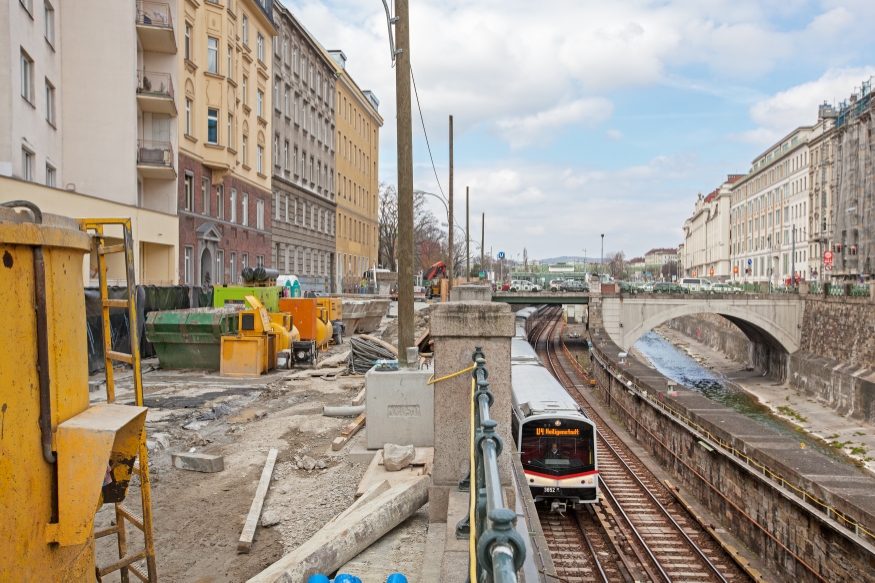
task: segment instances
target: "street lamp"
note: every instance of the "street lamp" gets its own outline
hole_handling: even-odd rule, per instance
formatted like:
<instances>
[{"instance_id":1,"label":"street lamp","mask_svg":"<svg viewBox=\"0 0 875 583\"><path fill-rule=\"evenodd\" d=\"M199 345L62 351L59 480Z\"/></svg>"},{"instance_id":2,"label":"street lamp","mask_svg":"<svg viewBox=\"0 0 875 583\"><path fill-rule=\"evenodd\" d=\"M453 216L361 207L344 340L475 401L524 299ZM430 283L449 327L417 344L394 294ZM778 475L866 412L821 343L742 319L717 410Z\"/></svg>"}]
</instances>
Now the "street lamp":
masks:
<instances>
[{"instance_id":1,"label":"street lamp","mask_svg":"<svg viewBox=\"0 0 875 583\"><path fill-rule=\"evenodd\" d=\"M601 244L600 265L599 269L600 277L600 282L601 280L601 272L603 268L603 263L604 241L604 234L601 234Z\"/></svg>"}]
</instances>

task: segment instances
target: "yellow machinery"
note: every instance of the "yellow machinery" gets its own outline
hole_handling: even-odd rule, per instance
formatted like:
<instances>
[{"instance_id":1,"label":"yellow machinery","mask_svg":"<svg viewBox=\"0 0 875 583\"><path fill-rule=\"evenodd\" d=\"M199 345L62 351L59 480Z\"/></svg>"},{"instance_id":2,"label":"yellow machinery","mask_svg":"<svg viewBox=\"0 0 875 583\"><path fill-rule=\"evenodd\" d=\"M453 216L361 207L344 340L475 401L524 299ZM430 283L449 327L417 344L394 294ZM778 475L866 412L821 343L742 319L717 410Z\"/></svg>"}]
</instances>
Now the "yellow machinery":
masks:
<instances>
[{"instance_id":1,"label":"yellow machinery","mask_svg":"<svg viewBox=\"0 0 875 583\"><path fill-rule=\"evenodd\" d=\"M0 204L0 302L5 307L5 325L0 328L0 385L0 514L4 530L0 542L0 581L38 581L95 583L95 574L121 570L126 582L129 570L145 581L157 581L151 534L151 510L145 498L139 521L147 526L145 551L127 554L121 534L119 548L124 558L102 571L96 569L94 517L103 503L115 503L118 517L133 473L138 473L148 495L148 473L136 468L136 455L147 469L144 426L146 410L142 405L142 386L137 386L136 406L116 405L110 393L107 403L89 407L85 302L82 272L84 255L92 248L92 239L75 220L42 213L36 206L24 200ZM106 314L109 306L135 309L127 300L109 300L102 294ZM95 241L99 254L127 250L103 247L102 240ZM136 319L131 317L131 339L136 339ZM124 356L107 346L107 358ZM107 369L108 392L112 388L111 367ZM135 561L146 562L141 572ZM125 355L132 362L140 357ZM18 213L14 208L29 208Z\"/></svg>"},{"instance_id":2,"label":"yellow machinery","mask_svg":"<svg viewBox=\"0 0 875 583\"><path fill-rule=\"evenodd\" d=\"M329 307L318 303L330 299L339 303L339 299L325 298L279 298L279 308L281 312L290 314L297 329L300 333L300 338L292 344L295 362L315 364L317 348L327 346L334 333L334 328L329 317ZM334 307L339 311L338 305Z\"/></svg>"},{"instance_id":3,"label":"yellow machinery","mask_svg":"<svg viewBox=\"0 0 875 583\"><path fill-rule=\"evenodd\" d=\"M326 322L333 328L329 336L334 343L338 345L343 343L343 333L345 328L342 319L342 298L323 297L317 299L317 305L321 308L325 309L327 317Z\"/></svg>"},{"instance_id":4,"label":"yellow machinery","mask_svg":"<svg viewBox=\"0 0 875 583\"><path fill-rule=\"evenodd\" d=\"M237 333L221 336L220 375L232 377L256 377L277 367L277 354L290 348L293 342L299 338L299 333L292 323L292 316L287 313L270 314L254 295L246 295L245 300L252 308L238 312Z\"/></svg>"}]
</instances>

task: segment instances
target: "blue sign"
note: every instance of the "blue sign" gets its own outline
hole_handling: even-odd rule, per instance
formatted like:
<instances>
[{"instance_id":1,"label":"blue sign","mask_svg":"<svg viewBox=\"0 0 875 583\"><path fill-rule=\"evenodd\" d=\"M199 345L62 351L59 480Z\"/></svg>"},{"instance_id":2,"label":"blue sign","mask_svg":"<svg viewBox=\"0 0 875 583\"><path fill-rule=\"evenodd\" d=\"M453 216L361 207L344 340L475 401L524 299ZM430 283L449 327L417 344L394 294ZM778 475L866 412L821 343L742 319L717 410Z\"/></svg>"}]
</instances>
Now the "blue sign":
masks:
<instances>
[{"instance_id":1,"label":"blue sign","mask_svg":"<svg viewBox=\"0 0 875 583\"><path fill-rule=\"evenodd\" d=\"M747 261L747 265L752 265L752 259L748 259Z\"/></svg>"},{"instance_id":2,"label":"blue sign","mask_svg":"<svg viewBox=\"0 0 875 583\"><path fill-rule=\"evenodd\" d=\"M498 254L498 258L500 259L504 259L505 257L505 253L503 252L499 252Z\"/></svg>"}]
</instances>

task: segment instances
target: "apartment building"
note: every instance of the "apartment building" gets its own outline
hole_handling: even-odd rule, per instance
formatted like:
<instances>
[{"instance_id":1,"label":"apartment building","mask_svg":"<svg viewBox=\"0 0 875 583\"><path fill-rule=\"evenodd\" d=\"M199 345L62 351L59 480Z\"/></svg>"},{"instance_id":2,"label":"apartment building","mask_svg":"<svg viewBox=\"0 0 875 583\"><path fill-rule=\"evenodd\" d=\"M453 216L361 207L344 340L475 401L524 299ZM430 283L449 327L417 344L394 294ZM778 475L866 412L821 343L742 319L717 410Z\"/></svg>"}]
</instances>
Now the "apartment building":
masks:
<instances>
[{"instance_id":1,"label":"apartment building","mask_svg":"<svg viewBox=\"0 0 875 583\"><path fill-rule=\"evenodd\" d=\"M358 292L363 273L378 261L378 195L379 185L378 166L379 130L384 121L378 112L379 102L373 92L361 90L346 70L346 56L341 50L328 51L334 62L336 78L335 112L336 130L336 179L337 223L336 246L337 268L336 275L338 289L347 292Z\"/></svg>"},{"instance_id":2,"label":"apartment building","mask_svg":"<svg viewBox=\"0 0 875 583\"><path fill-rule=\"evenodd\" d=\"M729 175L725 183L706 196L699 194L691 217L686 220L684 227L684 252L682 265L684 275L688 277L703 277L713 282L729 280L731 273L729 236L731 193L731 185L741 179L744 175Z\"/></svg>"},{"instance_id":3,"label":"apartment building","mask_svg":"<svg viewBox=\"0 0 875 583\"><path fill-rule=\"evenodd\" d=\"M180 82L179 175L177 186L180 250L178 261L181 282L193 285L238 283L243 267L271 266L271 195L272 57L272 41L277 32L273 22L273 3L267 0L179 0L181 50L177 65Z\"/></svg>"},{"instance_id":4,"label":"apartment building","mask_svg":"<svg viewBox=\"0 0 875 583\"><path fill-rule=\"evenodd\" d=\"M835 109L830 106L820 106L818 120L809 136L809 152L810 156L809 173L810 192L808 226L809 226L808 253L810 259L811 277L822 281L829 278L833 270L825 267L823 263L823 252L833 248L835 218L834 205L835 199L833 190L835 185L834 166L834 146L831 139L835 133Z\"/></svg>"},{"instance_id":5,"label":"apartment building","mask_svg":"<svg viewBox=\"0 0 875 583\"><path fill-rule=\"evenodd\" d=\"M798 278L805 280L812 277L809 261L810 162L809 141L814 127L799 127L755 159L751 171L731 186L730 257L733 270L733 281L778 284L791 277L794 268Z\"/></svg>"},{"instance_id":6,"label":"apartment building","mask_svg":"<svg viewBox=\"0 0 875 583\"><path fill-rule=\"evenodd\" d=\"M337 204L335 198L335 71L333 61L295 17L280 2L274 2L274 15L277 31L273 54L273 217L271 223L274 265L283 273L294 274L305 280L311 290L336 291L335 241Z\"/></svg>"},{"instance_id":7,"label":"apartment building","mask_svg":"<svg viewBox=\"0 0 875 583\"><path fill-rule=\"evenodd\" d=\"M14 0L0 4L0 35L7 39L0 51L0 101L0 174L27 184L7 184L0 192L0 200L8 200L13 191L50 212L75 217L131 217L134 237L134 261L139 284L175 284L178 240L174 190L176 172L172 152L175 144L176 114L173 90L175 79L175 9L164 3L128 0L103 5L87 0L74 5L53 0ZM118 256L109 261L109 278L124 278Z\"/></svg>"}]
</instances>

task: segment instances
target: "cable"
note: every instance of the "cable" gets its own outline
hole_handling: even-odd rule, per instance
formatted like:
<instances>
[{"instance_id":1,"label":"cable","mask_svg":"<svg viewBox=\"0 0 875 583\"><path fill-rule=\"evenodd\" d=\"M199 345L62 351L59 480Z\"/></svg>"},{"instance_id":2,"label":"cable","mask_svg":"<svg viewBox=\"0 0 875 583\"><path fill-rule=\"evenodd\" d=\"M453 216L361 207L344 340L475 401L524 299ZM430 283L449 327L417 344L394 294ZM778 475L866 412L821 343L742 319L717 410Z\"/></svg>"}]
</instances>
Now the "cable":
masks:
<instances>
[{"instance_id":1,"label":"cable","mask_svg":"<svg viewBox=\"0 0 875 583\"><path fill-rule=\"evenodd\" d=\"M410 70L411 78L413 82L414 92L416 98L417 106L419 112L427 146L433 169L440 192L445 201L448 200L442 189L440 181L438 177L429 142L422 112L420 104L414 76L411 63Z\"/></svg>"}]
</instances>

